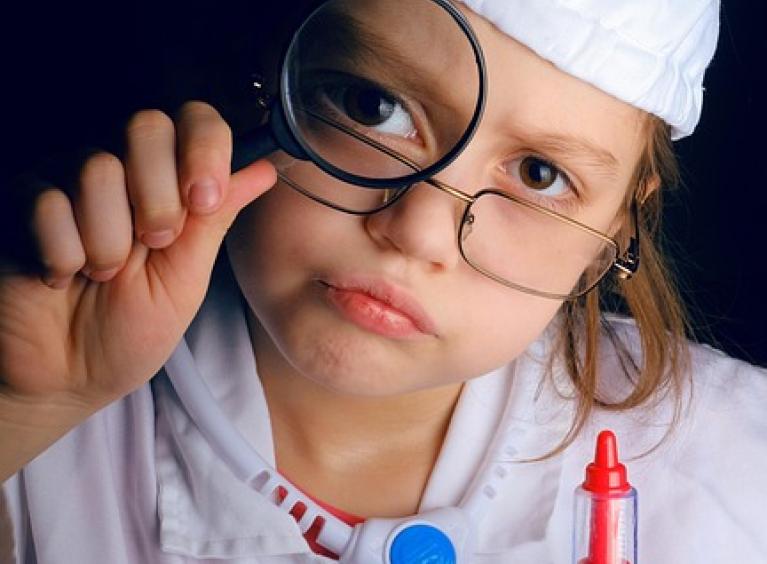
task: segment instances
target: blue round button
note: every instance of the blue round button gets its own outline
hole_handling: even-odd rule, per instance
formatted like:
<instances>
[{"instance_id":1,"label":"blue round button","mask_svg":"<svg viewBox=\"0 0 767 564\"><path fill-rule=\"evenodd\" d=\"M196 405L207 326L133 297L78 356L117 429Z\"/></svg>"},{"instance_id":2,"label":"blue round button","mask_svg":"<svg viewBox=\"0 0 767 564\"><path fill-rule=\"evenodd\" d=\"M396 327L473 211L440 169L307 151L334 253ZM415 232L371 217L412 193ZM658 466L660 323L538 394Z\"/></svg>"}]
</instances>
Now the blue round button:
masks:
<instances>
[{"instance_id":1,"label":"blue round button","mask_svg":"<svg viewBox=\"0 0 767 564\"><path fill-rule=\"evenodd\" d=\"M456 564L456 553L451 541L443 532L434 526L423 524L415 524L405 528L399 532L392 543L389 556L391 564Z\"/></svg>"}]
</instances>

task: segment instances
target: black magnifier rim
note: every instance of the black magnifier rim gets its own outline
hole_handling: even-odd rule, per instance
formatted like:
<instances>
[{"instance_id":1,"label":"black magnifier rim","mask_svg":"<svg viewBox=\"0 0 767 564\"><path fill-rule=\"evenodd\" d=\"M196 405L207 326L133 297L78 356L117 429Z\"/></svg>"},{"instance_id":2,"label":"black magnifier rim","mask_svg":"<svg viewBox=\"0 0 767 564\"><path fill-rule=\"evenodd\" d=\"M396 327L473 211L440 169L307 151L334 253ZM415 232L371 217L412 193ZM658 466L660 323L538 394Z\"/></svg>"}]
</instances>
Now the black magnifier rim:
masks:
<instances>
[{"instance_id":1,"label":"black magnifier rim","mask_svg":"<svg viewBox=\"0 0 767 564\"><path fill-rule=\"evenodd\" d=\"M473 137L484 112L486 101L486 67L484 55L476 35L463 14L447 0L428 0L442 7L454 20L468 39L474 54L479 76L479 89L474 113L465 131L451 150L435 163L416 173L390 178L372 178L353 174L337 167L324 159L305 142L299 128L290 102L291 94L289 75L289 62L297 40L306 25L330 0L324 0L305 20L293 36L287 49L281 72L280 105L287 124L294 138L310 160L325 172L345 182L363 187L383 189L390 188L403 188L434 176L457 158Z\"/></svg>"}]
</instances>

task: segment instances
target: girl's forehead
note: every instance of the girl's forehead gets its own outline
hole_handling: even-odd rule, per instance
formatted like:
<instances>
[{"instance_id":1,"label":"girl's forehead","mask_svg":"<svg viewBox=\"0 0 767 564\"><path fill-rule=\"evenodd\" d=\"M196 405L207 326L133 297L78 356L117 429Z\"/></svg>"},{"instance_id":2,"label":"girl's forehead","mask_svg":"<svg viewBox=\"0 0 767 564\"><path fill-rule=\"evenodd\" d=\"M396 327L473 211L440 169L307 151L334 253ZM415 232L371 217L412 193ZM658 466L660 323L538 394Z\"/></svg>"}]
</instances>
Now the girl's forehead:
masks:
<instances>
[{"instance_id":1,"label":"girl's forehead","mask_svg":"<svg viewBox=\"0 0 767 564\"><path fill-rule=\"evenodd\" d=\"M672 136L676 139L691 134L701 115L704 72L715 52L719 27L719 0L542 0L534 2L527 0L454 0L463 4L495 26L562 70L625 102L661 118L672 127Z\"/></svg>"},{"instance_id":2,"label":"girl's forehead","mask_svg":"<svg viewBox=\"0 0 767 564\"><path fill-rule=\"evenodd\" d=\"M597 165L600 171L612 176L618 176L621 168L632 168L644 140L647 113L558 68L525 45L503 33L482 17L467 11L467 15L483 47L488 72L487 104L481 127L486 133L499 139L509 139L514 146L522 145L545 152L553 157L560 154L577 155L581 160Z\"/></svg>"},{"instance_id":3,"label":"girl's forehead","mask_svg":"<svg viewBox=\"0 0 767 564\"><path fill-rule=\"evenodd\" d=\"M464 5L456 2L456 7L464 14L482 47L487 68L487 103L481 126L484 139L508 140L507 147L524 145L534 149L568 149L568 155L579 154L608 174L615 174L616 169L633 167L641 140L642 111L565 72ZM334 64L421 101L431 119L444 132L452 122L468 123L479 93L477 64L468 38L448 13L434 0L342 0L330 14L331 22L323 19L320 32L325 47L312 56L320 63L328 59ZM326 37L323 31L333 28L332 37Z\"/></svg>"}]
</instances>

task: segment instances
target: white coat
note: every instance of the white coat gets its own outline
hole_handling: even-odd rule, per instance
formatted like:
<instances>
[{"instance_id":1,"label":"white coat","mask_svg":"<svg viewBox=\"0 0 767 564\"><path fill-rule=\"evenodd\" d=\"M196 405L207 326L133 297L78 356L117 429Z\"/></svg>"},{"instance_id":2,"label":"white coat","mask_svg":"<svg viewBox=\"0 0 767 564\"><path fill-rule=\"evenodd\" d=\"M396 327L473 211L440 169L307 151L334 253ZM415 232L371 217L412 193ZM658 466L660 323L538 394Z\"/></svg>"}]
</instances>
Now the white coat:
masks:
<instances>
[{"instance_id":1,"label":"white coat","mask_svg":"<svg viewBox=\"0 0 767 564\"><path fill-rule=\"evenodd\" d=\"M500 456L508 458L508 476L487 517L479 525L474 564L570 564L574 489L583 481L584 466L593 458L594 439L600 429L613 428L639 498L639 561L650 564L759 564L767 561L767 372L702 346L692 346L695 385L681 423L661 446L643 458L629 459L655 445L665 433L672 411L668 402L624 413L598 412L576 442L559 455L541 462L518 462L544 453L564 436L572 415L572 403L543 381L543 362L549 342L545 335L511 365L468 382L461 395L441 451L422 498L421 511L458 503L487 456L492 439L501 431L512 443ZM0 562L19 564L305 564L331 561L311 553L294 521L238 480L213 453L179 403L165 375L161 373L150 383L92 416L3 484L4 508L0 505L0 531L5 534ZM269 418L237 292L219 279L186 336L201 371L224 410L249 441L272 465L275 459ZM615 329L636 348L636 329L630 321L614 320ZM614 357L602 358L602 374L622 379Z\"/></svg>"}]
</instances>

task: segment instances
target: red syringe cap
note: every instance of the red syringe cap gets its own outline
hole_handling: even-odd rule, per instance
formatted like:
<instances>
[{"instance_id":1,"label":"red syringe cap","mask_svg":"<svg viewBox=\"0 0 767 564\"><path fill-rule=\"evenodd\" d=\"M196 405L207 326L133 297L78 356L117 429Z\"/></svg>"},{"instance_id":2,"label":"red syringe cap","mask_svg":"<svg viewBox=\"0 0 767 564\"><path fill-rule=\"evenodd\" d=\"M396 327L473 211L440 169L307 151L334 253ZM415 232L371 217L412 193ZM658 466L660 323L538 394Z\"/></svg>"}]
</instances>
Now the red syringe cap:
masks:
<instances>
[{"instance_id":1,"label":"red syringe cap","mask_svg":"<svg viewBox=\"0 0 767 564\"><path fill-rule=\"evenodd\" d=\"M617 448L617 441L613 432L609 430L603 430L598 434L594 461L587 466L585 480L582 486L587 491L600 494L613 494L624 493L632 489L627 479L627 474L625 466L619 462Z\"/></svg>"}]
</instances>

